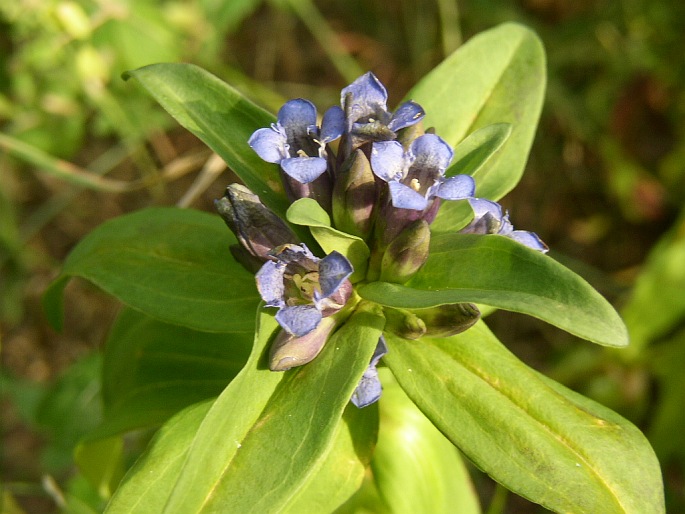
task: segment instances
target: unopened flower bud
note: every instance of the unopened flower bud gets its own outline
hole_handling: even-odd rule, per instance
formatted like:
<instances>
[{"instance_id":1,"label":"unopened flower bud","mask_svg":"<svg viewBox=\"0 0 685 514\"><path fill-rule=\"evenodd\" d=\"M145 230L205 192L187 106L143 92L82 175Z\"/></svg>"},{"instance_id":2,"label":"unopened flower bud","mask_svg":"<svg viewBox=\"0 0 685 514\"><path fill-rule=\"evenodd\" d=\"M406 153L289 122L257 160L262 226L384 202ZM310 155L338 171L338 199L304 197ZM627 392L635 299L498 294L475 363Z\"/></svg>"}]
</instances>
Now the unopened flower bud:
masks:
<instances>
[{"instance_id":1,"label":"unopened flower bud","mask_svg":"<svg viewBox=\"0 0 685 514\"><path fill-rule=\"evenodd\" d=\"M388 307L384 307L383 311L386 321L385 330L405 339L415 340L420 338L426 334L427 328L425 322L414 313L409 310Z\"/></svg>"},{"instance_id":2,"label":"unopened flower bud","mask_svg":"<svg viewBox=\"0 0 685 514\"><path fill-rule=\"evenodd\" d=\"M300 182L284 173L282 173L283 184L287 195L290 202L294 202L299 199L304 198L312 198L325 210L330 213L331 209L332 181L328 172L325 172L311 182L305 183Z\"/></svg>"},{"instance_id":3,"label":"unopened flower bud","mask_svg":"<svg viewBox=\"0 0 685 514\"><path fill-rule=\"evenodd\" d=\"M397 135L397 139L402 145L406 149L408 149L413 141L418 137L426 133L424 129L423 123L424 122L420 121L413 125L406 127L399 131Z\"/></svg>"},{"instance_id":4,"label":"unopened flower bud","mask_svg":"<svg viewBox=\"0 0 685 514\"><path fill-rule=\"evenodd\" d=\"M386 282L405 283L414 275L425 262L429 256L430 231L429 224L424 220L420 219L413 222L402 231L388 246L382 258L380 280Z\"/></svg>"},{"instance_id":5,"label":"unopened flower bud","mask_svg":"<svg viewBox=\"0 0 685 514\"><path fill-rule=\"evenodd\" d=\"M337 174L333 192L332 209L333 218L336 228L344 232L366 239L372 228L372 216L377 197L376 181L368 159L362 150L356 150L343 164Z\"/></svg>"},{"instance_id":6,"label":"unopened flower bud","mask_svg":"<svg viewBox=\"0 0 685 514\"><path fill-rule=\"evenodd\" d=\"M267 260L269 251L278 246L290 243L296 244L300 242L298 238L286 224L274 213L261 203L260 199L245 186L238 184L232 184L227 187L225 196L215 201L215 207L227 225L235 235L244 248L253 256L263 262Z\"/></svg>"},{"instance_id":7,"label":"unopened flower bud","mask_svg":"<svg viewBox=\"0 0 685 514\"><path fill-rule=\"evenodd\" d=\"M286 371L292 368L306 364L311 361L319 354L336 325L335 319L330 317L322 319L316 328L304 336L298 337L294 336L283 330L280 331L273 343L270 350L269 367L271 371Z\"/></svg>"},{"instance_id":8,"label":"unopened flower bud","mask_svg":"<svg viewBox=\"0 0 685 514\"><path fill-rule=\"evenodd\" d=\"M414 309L410 311L417 316L425 323L426 329L425 336L440 337L447 337L458 334L466 330L472 326L480 319L481 315L478 309L474 304L468 303L454 303L423 309Z\"/></svg>"}]
</instances>

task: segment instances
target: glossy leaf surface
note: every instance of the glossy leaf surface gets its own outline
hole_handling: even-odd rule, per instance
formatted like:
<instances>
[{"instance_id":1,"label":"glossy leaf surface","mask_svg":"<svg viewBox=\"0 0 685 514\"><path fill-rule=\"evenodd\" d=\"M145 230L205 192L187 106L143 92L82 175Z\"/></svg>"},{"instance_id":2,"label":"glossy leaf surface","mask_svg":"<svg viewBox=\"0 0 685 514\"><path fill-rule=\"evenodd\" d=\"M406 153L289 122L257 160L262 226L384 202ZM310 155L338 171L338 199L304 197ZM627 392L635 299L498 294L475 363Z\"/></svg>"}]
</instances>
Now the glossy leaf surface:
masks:
<instances>
[{"instance_id":1,"label":"glossy leaf surface","mask_svg":"<svg viewBox=\"0 0 685 514\"><path fill-rule=\"evenodd\" d=\"M648 442L636 427L610 410L533 371L511 354L494 336L482 322L464 333L445 339L427 338L414 342L388 336L389 352L384 359L407 394L436 426L480 468L511 490L556 512L655 513L663 512L663 492L659 465Z\"/></svg>"},{"instance_id":2,"label":"glossy leaf surface","mask_svg":"<svg viewBox=\"0 0 685 514\"><path fill-rule=\"evenodd\" d=\"M406 395L387 368L380 368L379 373L383 386L383 394L379 402L381 421L378 440L372 462L373 477L380 495L391 512L409 512L476 514L480 512L478 500L467 470L456 448L423 414Z\"/></svg>"},{"instance_id":3,"label":"glossy leaf surface","mask_svg":"<svg viewBox=\"0 0 685 514\"><path fill-rule=\"evenodd\" d=\"M254 326L254 314L259 298L253 276L236 263L230 254L229 246L236 243L236 239L218 216L188 209L164 208L149 208L110 220L101 225L85 237L70 254L65 262L61 276L52 284L45 297L46 309L53 325L59 327L62 322L62 289L71 277L84 278L131 307L161 321L210 332L250 332Z\"/></svg>"},{"instance_id":4,"label":"glossy leaf surface","mask_svg":"<svg viewBox=\"0 0 685 514\"><path fill-rule=\"evenodd\" d=\"M271 512L294 500L299 490L316 477L316 471L325 460L333 441L344 409L370 359L381 332L384 320L372 311L359 308L333 336L313 363L282 373L269 372L265 362L268 346L279 327L270 314L261 314L256 343L247 365L216 401L197 433L181 474L164 512L179 513L220 511L228 513Z\"/></svg>"},{"instance_id":5,"label":"glossy leaf surface","mask_svg":"<svg viewBox=\"0 0 685 514\"><path fill-rule=\"evenodd\" d=\"M533 139L541 110L546 82L544 50L538 37L530 30L520 25L509 23L479 34L468 41L422 79L406 96L422 105L426 112L425 127L436 127L436 133L454 147L469 134L482 127L497 123L510 123L513 130L506 144L477 174L477 196L495 200L501 198L517 184L522 174Z\"/></svg>"},{"instance_id":6,"label":"glossy leaf surface","mask_svg":"<svg viewBox=\"0 0 685 514\"><path fill-rule=\"evenodd\" d=\"M378 408L359 409L349 402L343 414L343 422L338 424L334 443L319 468L312 473L312 479L307 482L282 509L283 512L298 514L305 512L330 512L348 499L359 488L371 459L378 432Z\"/></svg>"},{"instance_id":7,"label":"glossy leaf surface","mask_svg":"<svg viewBox=\"0 0 685 514\"><path fill-rule=\"evenodd\" d=\"M106 344L103 368L103 378L104 424L92 435L115 434L138 428L160 425L175 413L190 405L206 399L217 397L245 364L249 355L254 335L248 332L231 334L199 332L183 327L164 323L127 308L120 315L111 331Z\"/></svg>"},{"instance_id":8,"label":"glossy leaf surface","mask_svg":"<svg viewBox=\"0 0 685 514\"><path fill-rule=\"evenodd\" d=\"M627 332L619 316L609 303L583 279L551 258L503 236L442 233L432 236L429 257L425 265L406 286L379 282L371 283L359 289L359 294L364 298L388 306L402 308L419 308L458 302L475 302L531 315L564 329L570 333L599 344L610 346L625 346L628 342Z\"/></svg>"},{"instance_id":9,"label":"glossy leaf surface","mask_svg":"<svg viewBox=\"0 0 685 514\"><path fill-rule=\"evenodd\" d=\"M213 400L204 402L188 407L170 419L155 435L145 452L128 472L105 510L105 514L152 514L161 513L169 495L182 468L187 451L198 428L212 404Z\"/></svg>"},{"instance_id":10,"label":"glossy leaf surface","mask_svg":"<svg viewBox=\"0 0 685 514\"><path fill-rule=\"evenodd\" d=\"M365 242L359 237L342 232L331 227L330 218L326 212L315 200L308 198L302 198L293 203L287 211L287 218L291 223L309 227L313 236L326 254L337 251L346 257L353 266L354 271L350 278L354 282L363 278L366 272L367 263L370 253L369 249Z\"/></svg>"},{"instance_id":11,"label":"glossy leaf surface","mask_svg":"<svg viewBox=\"0 0 685 514\"><path fill-rule=\"evenodd\" d=\"M481 174L487 172L489 162L505 144L511 133L511 125L504 123L495 123L479 129L469 135L454 148L454 155L451 166L446 170L446 176L451 176L457 174L465 174L473 176L478 185ZM455 231L465 227L473 217L473 211L466 200L460 201L442 201L437 219L431 224L431 232Z\"/></svg>"},{"instance_id":12,"label":"glossy leaf surface","mask_svg":"<svg viewBox=\"0 0 685 514\"><path fill-rule=\"evenodd\" d=\"M151 64L125 73L125 78L134 78L168 112L184 127L199 138L224 159L226 163L265 204L281 215L286 211L287 203L280 178L278 165L263 161L246 143L255 130L268 126L275 121L275 117L246 99L242 94L212 74L192 64L175 63Z\"/></svg>"}]
</instances>

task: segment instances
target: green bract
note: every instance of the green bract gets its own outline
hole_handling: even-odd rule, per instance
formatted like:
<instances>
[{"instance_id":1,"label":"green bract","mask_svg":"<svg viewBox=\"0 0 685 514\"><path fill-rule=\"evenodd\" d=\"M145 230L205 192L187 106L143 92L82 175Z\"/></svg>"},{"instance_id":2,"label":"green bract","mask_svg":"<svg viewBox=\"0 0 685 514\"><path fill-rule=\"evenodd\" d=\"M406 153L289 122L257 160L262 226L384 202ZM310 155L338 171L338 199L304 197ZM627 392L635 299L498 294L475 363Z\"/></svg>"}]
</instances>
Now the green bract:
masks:
<instances>
[{"instance_id":1,"label":"green bract","mask_svg":"<svg viewBox=\"0 0 685 514\"><path fill-rule=\"evenodd\" d=\"M291 177L308 177L325 159L312 151L284 154L289 135L279 126L258 135L259 151L272 161L264 162L247 143L251 135L277 120L208 72L188 64L157 64L125 74L148 91L175 118L221 156L251 191L233 188L233 196L221 204L229 226L238 228L240 242L231 235L218 215L172 208L152 208L117 218L98 227L75 248L44 300L53 325L62 325L61 290L71 277L83 277L126 304L108 338L104 361L105 422L82 443L80 462L94 480L114 482L111 463L98 463L90 457L98 444L114 455L121 451L121 434L134 429L162 425L145 452L128 471L109 501L106 512L122 513L375 512L480 512L461 454L510 490L557 512L658 514L664 510L659 464L642 433L618 415L534 371L511 354L487 328L474 303L528 314L594 343L619 347L628 344L626 329L616 311L586 281L547 255L504 236L457 233L475 217L467 201L442 202L440 210L412 220L403 210L426 185L406 179L416 156L403 153L422 131L406 121L425 112L424 127L435 127L444 155L453 158L450 168L431 170L439 186L456 191L454 175L473 176L478 198L496 201L516 185L523 170L542 105L545 81L544 53L537 37L520 25L506 24L473 38L420 81L407 96L412 100L391 111L379 100L375 116L359 116L339 145L350 157L335 185L316 181L296 191ZM312 362L283 372L270 372L269 349L281 330L272 310L260 303L254 276L233 259L229 246L256 240L247 257L275 268L286 243L266 252L272 242L295 235L318 259L337 251L335 260L287 275L289 291L281 291L277 272L268 276L272 305L309 308L335 329ZM408 166L395 176L390 166L381 182L371 171L370 139L396 137L406 146L386 145L382 150ZM359 410L349 402L362 377L380 378L387 390L378 403ZM321 130L327 141L337 140L340 112L351 115L355 90L352 84ZM260 224L276 215L290 224L265 235L249 224L249 212L259 213ZM377 187L392 187L398 203L375 206ZM341 262L355 269L333 284L336 270L324 269ZM372 356L379 357L380 339L389 349L378 370L369 368ZM321 154L331 161L334 151L321 145ZM322 192L333 195L331 204L319 202ZM332 295L344 288L344 306ZM302 302L289 303L298 288ZM293 175L282 182L281 166ZM375 221L389 212L399 217ZM436 143L434 135L419 142Z\"/></svg>"}]
</instances>

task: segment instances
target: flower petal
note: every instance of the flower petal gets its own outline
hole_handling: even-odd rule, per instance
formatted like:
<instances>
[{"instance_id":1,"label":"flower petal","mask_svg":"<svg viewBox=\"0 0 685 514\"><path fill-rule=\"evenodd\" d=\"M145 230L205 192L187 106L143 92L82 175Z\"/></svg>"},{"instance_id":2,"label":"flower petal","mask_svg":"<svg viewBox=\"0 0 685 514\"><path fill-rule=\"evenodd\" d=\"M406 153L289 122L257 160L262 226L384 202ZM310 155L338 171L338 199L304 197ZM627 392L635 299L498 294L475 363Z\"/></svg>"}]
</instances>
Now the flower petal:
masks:
<instances>
[{"instance_id":1,"label":"flower petal","mask_svg":"<svg viewBox=\"0 0 685 514\"><path fill-rule=\"evenodd\" d=\"M515 230L510 233L506 236L524 245L536 250L546 253L549 249L545 243L535 233L527 231L519 230Z\"/></svg>"},{"instance_id":2,"label":"flower petal","mask_svg":"<svg viewBox=\"0 0 685 514\"><path fill-rule=\"evenodd\" d=\"M441 173L448 167L453 155L453 150L443 139L434 134L424 134L413 141L408 152L413 156L412 168L420 168L437 169Z\"/></svg>"},{"instance_id":3,"label":"flower petal","mask_svg":"<svg viewBox=\"0 0 685 514\"><path fill-rule=\"evenodd\" d=\"M388 183L392 201L392 205L397 208L419 210L423 210L427 207L428 203L426 198L411 188L399 182L394 181Z\"/></svg>"},{"instance_id":4,"label":"flower petal","mask_svg":"<svg viewBox=\"0 0 685 514\"><path fill-rule=\"evenodd\" d=\"M373 143L370 159L372 170L377 177L387 182L400 180L404 175L406 164L404 150L401 144L396 141L385 141Z\"/></svg>"},{"instance_id":5,"label":"flower petal","mask_svg":"<svg viewBox=\"0 0 685 514\"><path fill-rule=\"evenodd\" d=\"M315 257L304 243L298 245L294 244L285 244L275 248L270 253L270 255L278 260L283 265L289 265L294 263L309 271L313 271L318 269L319 258Z\"/></svg>"},{"instance_id":6,"label":"flower petal","mask_svg":"<svg viewBox=\"0 0 685 514\"><path fill-rule=\"evenodd\" d=\"M254 132L248 141L249 145L265 162L278 163L283 159L288 157L287 140L286 134L282 127L277 124L275 124L268 128L261 128Z\"/></svg>"},{"instance_id":7,"label":"flower petal","mask_svg":"<svg viewBox=\"0 0 685 514\"><path fill-rule=\"evenodd\" d=\"M368 367L361 379L350 400L357 408L362 408L376 402L380 397L382 392L382 388L376 367L381 357L388 353L388 349L383 336L381 336Z\"/></svg>"},{"instance_id":8,"label":"flower petal","mask_svg":"<svg viewBox=\"0 0 685 514\"><path fill-rule=\"evenodd\" d=\"M291 134L297 137L302 137L307 135L310 126L316 126L317 118L317 113L315 105L307 100L299 98L286 102L281 108L278 113L278 121L285 129L290 139L294 138Z\"/></svg>"},{"instance_id":9,"label":"flower petal","mask_svg":"<svg viewBox=\"0 0 685 514\"><path fill-rule=\"evenodd\" d=\"M321 312L314 305L298 305L294 306L286 306L281 308L277 313L275 317L277 321L288 333L297 337L301 337L309 333L318 326L322 318Z\"/></svg>"},{"instance_id":10,"label":"flower petal","mask_svg":"<svg viewBox=\"0 0 685 514\"><path fill-rule=\"evenodd\" d=\"M382 357L388 353L388 349L387 344L384 337L381 335L378 342L375 350L371 360L371 366L376 366Z\"/></svg>"},{"instance_id":11,"label":"flower petal","mask_svg":"<svg viewBox=\"0 0 685 514\"><path fill-rule=\"evenodd\" d=\"M266 261L255 276L258 290L262 298L266 303L267 306L274 307L281 307L285 305L284 298L283 300L285 290L283 281L284 265L273 261Z\"/></svg>"},{"instance_id":12,"label":"flower petal","mask_svg":"<svg viewBox=\"0 0 685 514\"><path fill-rule=\"evenodd\" d=\"M323 116L319 138L322 145L340 138L345 128L345 118L343 110L337 106L333 106L326 111Z\"/></svg>"},{"instance_id":13,"label":"flower petal","mask_svg":"<svg viewBox=\"0 0 685 514\"><path fill-rule=\"evenodd\" d=\"M345 107L345 112L348 117L348 125L366 116L374 115L379 111L386 111L387 97L387 92L384 86L373 73L367 72L341 91L341 105Z\"/></svg>"},{"instance_id":14,"label":"flower petal","mask_svg":"<svg viewBox=\"0 0 685 514\"><path fill-rule=\"evenodd\" d=\"M327 168L327 163L326 159L319 157L296 157L281 160L281 167L285 173L300 183L305 184L312 182L324 173Z\"/></svg>"},{"instance_id":15,"label":"flower petal","mask_svg":"<svg viewBox=\"0 0 685 514\"><path fill-rule=\"evenodd\" d=\"M469 198L468 201L474 213L474 220L481 218L488 213L497 220L502 221L503 213L501 205L495 202L489 200L477 198Z\"/></svg>"},{"instance_id":16,"label":"flower petal","mask_svg":"<svg viewBox=\"0 0 685 514\"><path fill-rule=\"evenodd\" d=\"M351 275L354 269L349 260L337 251L333 251L319 262L319 282L321 290L321 298L327 298L334 294L339 288L342 283Z\"/></svg>"},{"instance_id":17,"label":"flower petal","mask_svg":"<svg viewBox=\"0 0 685 514\"><path fill-rule=\"evenodd\" d=\"M363 408L376 402L380 397L382 393L382 388L377 369L375 367L371 367L365 371L350 399L350 400L357 408Z\"/></svg>"},{"instance_id":18,"label":"flower petal","mask_svg":"<svg viewBox=\"0 0 685 514\"><path fill-rule=\"evenodd\" d=\"M421 120L425 116L425 112L421 106L417 103L412 101L408 101L400 105L393 115L388 125L389 129L396 132L401 129L415 124Z\"/></svg>"},{"instance_id":19,"label":"flower petal","mask_svg":"<svg viewBox=\"0 0 685 514\"><path fill-rule=\"evenodd\" d=\"M472 197L475 192L475 181L471 176L465 175L456 175L442 180L435 194L438 197L449 200L455 200L468 198Z\"/></svg>"}]
</instances>

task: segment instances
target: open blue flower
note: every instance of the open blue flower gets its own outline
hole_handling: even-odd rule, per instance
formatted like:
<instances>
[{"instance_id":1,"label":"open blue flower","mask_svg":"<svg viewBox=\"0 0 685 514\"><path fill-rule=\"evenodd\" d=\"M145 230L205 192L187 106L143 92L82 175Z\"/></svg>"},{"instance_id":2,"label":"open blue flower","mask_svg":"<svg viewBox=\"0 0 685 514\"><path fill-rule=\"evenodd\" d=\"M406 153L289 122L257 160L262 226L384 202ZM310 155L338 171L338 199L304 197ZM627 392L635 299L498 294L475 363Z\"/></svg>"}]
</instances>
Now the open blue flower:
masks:
<instances>
[{"instance_id":1,"label":"open blue flower","mask_svg":"<svg viewBox=\"0 0 685 514\"><path fill-rule=\"evenodd\" d=\"M278 113L277 122L266 128L259 129L253 133L248 142L258 155L267 162L278 163L286 174L301 183L306 184L313 181L327 170L326 145L340 137L344 129L344 117L342 108L335 106L327 110L323 117L321 127L317 127L317 114L316 107L306 99L294 99L285 103Z\"/></svg>"},{"instance_id":2,"label":"open blue flower","mask_svg":"<svg viewBox=\"0 0 685 514\"><path fill-rule=\"evenodd\" d=\"M384 86L373 73L367 72L341 91L341 104L345 114L347 131L353 141L351 146L355 147L367 141L381 141L394 139L398 130L411 126L420 121L425 115L423 108L417 103L410 101L401 104L394 113L388 111L387 106L388 93Z\"/></svg>"},{"instance_id":3,"label":"open blue flower","mask_svg":"<svg viewBox=\"0 0 685 514\"><path fill-rule=\"evenodd\" d=\"M380 398L382 392L382 388L377 369L377 365L381 358L388 353L388 349L384 337L381 336L368 367L365 371L350 400L357 408L362 408L374 403Z\"/></svg>"},{"instance_id":4,"label":"open blue flower","mask_svg":"<svg viewBox=\"0 0 685 514\"><path fill-rule=\"evenodd\" d=\"M289 334L299 337L306 335L318 326L322 318L333 314L343 307L351 295L352 286L348 279L353 271L351 263L341 254L334 251L322 259L315 257L304 244L299 245L287 244L275 248L270 254L271 260L266 262L256 275L257 287L266 306L279 308L275 318Z\"/></svg>"},{"instance_id":5,"label":"open blue flower","mask_svg":"<svg viewBox=\"0 0 685 514\"><path fill-rule=\"evenodd\" d=\"M424 134L413 141L406 153L400 143L396 141L377 142L373 144L370 161L374 174L388 184L393 207L423 211L428 207L430 201L435 197L450 200L465 199L473 196L475 189L475 183L472 177L466 175L444 176L445 169L448 167L453 156L453 151L445 141L433 134Z\"/></svg>"},{"instance_id":6,"label":"open blue flower","mask_svg":"<svg viewBox=\"0 0 685 514\"><path fill-rule=\"evenodd\" d=\"M472 198L468 200L474 213L474 218L468 226L461 230L462 233L485 234L499 234L510 238L533 249L540 251L544 253L548 251L548 247L535 233L521 230L514 230L513 226L510 222L508 212L504 211L500 204L485 199Z\"/></svg>"}]
</instances>

